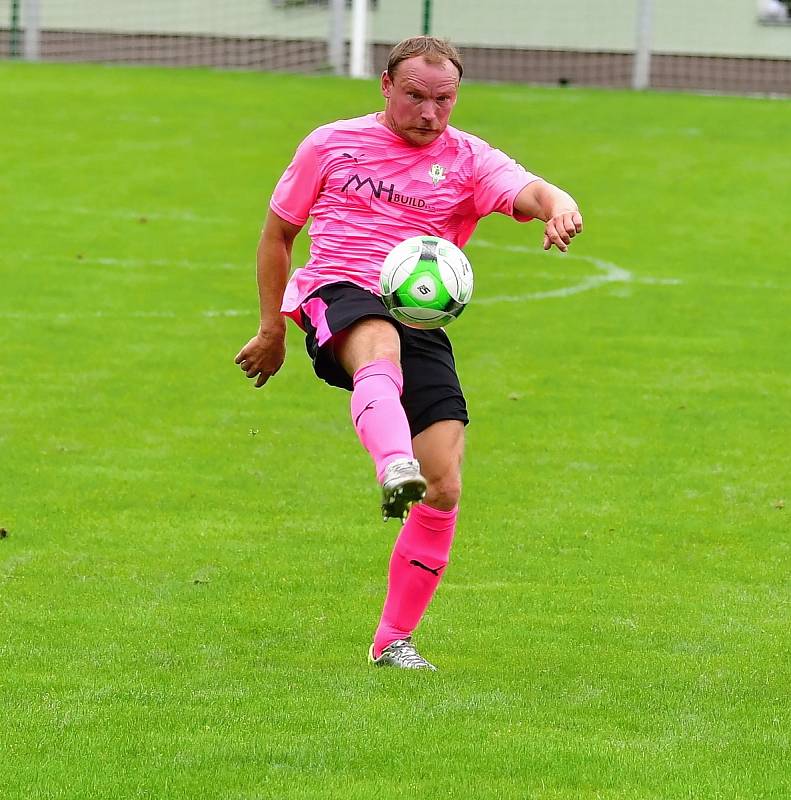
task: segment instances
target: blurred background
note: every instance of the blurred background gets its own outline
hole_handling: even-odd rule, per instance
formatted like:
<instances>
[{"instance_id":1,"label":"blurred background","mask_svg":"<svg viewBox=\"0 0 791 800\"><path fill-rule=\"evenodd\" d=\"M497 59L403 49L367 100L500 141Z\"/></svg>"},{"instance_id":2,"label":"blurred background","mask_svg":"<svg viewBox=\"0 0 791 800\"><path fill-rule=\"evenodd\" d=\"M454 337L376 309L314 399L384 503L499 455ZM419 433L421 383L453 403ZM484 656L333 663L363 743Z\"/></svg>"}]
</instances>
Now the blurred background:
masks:
<instances>
[{"instance_id":1,"label":"blurred background","mask_svg":"<svg viewBox=\"0 0 791 800\"><path fill-rule=\"evenodd\" d=\"M474 80L526 82L536 84L650 88L743 93L791 94L791 0L564 0L548 3L537 0L494 0L485 4L468 0L229 0L220 4L209 0L112 0L0 0L0 58L208 66L366 76L380 67L394 41L421 32L448 38L463 49L467 75Z\"/></svg>"}]
</instances>

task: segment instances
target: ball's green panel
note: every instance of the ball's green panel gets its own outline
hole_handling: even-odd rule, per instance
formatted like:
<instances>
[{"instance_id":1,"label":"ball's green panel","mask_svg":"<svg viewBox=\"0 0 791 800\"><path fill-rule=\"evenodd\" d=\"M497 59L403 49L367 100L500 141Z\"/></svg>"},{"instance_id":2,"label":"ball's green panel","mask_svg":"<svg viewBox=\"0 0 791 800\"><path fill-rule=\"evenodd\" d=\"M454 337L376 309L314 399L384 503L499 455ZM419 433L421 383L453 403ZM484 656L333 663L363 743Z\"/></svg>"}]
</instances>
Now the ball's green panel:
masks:
<instances>
[{"instance_id":1,"label":"ball's green panel","mask_svg":"<svg viewBox=\"0 0 791 800\"><path fill-rule=\"evenodd\" d=\"M398 284L399 275L406 269L413 259L414 254L421 252L421 248L418 244L407 246L403 243L394 251L392 251L385 261L385 266L381 272L380 277L380 288L383 295L391 294L393 290L393 283ZM397 250L397 256L393 256Z\"/></svg>"},{"instance_id":2,"label":"ball's green panel","mask_svg":"<svg viewBox=\"0 0 791 800\"><path fill-rule=\"evenodd\" d=\"M398 288L394 294L398 305L408 307L429 308L442 311L455 301L444 286L436 261L421 260L412 273Z\"/></svg>"}]
</instances>

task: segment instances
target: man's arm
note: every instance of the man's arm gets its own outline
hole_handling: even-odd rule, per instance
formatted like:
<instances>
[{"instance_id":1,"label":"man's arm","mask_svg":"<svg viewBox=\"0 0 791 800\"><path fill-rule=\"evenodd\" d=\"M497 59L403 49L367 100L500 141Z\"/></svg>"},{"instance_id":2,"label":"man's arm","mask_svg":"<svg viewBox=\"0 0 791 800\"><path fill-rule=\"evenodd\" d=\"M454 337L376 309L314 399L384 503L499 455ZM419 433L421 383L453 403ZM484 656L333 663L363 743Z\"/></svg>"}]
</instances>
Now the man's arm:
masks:
<instances>
[{"instance_id":1,"label":"man's arm","mask_svg":"<svg viewBox=\"0 0 791 800\"><path fill-rule=\"evenodd\" d=\"M279 370L285 360L285 338L286 324L280 309L290 269L293 242L302 227L284 220L270 209L266 219L257 250L257 279L259 292L260 322L258 333L237 354L235 361L249 378L257 378L255 386L260 387Z\"/></svg>"},{"instance_id":2,"label":"man's arm","mask_svg":"<svg viewBox=\"0 0 791 800\"><path fill-rule=\"evenodd\" d=\"M519 214L536 218L545 222L543 249L548 251L553 244L562 252L566 252L571 239L583 230L583 221L578 206L571 196L561 189L543 180L536 180L524 187L515 199L514 208Z\"/></svg>"}]
</instances>

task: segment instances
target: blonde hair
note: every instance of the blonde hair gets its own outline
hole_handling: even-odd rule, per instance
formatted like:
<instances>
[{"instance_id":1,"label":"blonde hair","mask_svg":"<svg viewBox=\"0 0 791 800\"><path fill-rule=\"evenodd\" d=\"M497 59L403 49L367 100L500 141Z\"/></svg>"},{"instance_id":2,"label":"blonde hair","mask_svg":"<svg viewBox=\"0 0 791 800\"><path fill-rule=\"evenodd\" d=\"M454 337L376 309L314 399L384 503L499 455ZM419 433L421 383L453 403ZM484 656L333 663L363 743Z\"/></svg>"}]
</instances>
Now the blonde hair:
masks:
<instances>
[{"instance_id":1,"label":"blonde hair","mask_svg":"<svg viewBox=\"0 0 791 800\"><path fill-rule=\"evenodd\" d=\"M460 81L463 73L463 66L460 55L457 49L447 41L434 37L422 35L408 38L395 45L390 52L387 65L387 72L392 81L399 63L411 58L421 56L430 63L440 63L448 59L457 68Z\"/></svg>"}]
</instances>

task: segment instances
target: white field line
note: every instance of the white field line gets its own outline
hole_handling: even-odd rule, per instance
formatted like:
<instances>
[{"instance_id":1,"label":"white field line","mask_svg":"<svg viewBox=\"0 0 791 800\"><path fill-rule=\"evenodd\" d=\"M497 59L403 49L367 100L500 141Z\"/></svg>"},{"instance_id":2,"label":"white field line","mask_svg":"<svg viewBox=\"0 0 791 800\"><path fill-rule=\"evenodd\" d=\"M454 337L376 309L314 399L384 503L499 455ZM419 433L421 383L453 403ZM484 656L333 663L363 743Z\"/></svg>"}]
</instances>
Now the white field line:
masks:
<instances>
[{"instance_id":1,"label":"white field line","mask_svg":"<svg viewBox=\"0 0 791 800\"><path fill-rule=\"evenodd\" d=\"M583 277L575 283L558 289L513 295L502 295L491 297L476 297L473 302L477 304L491 304L507 302L518 302L567 297L594 289L609 283L644 283L654 285L680 285L682 281L675 279L637 278L629 271L613 263L590 256L567 253L561 257L565 259L580 260L591 264L599 270L599 274ZM543 249L521 245L499 245L483 239L476 239L469 245L533 255L547 254Z\"/></svg>"},{"instance_id":2,"label":"white field line","mask_svg":"<svg viewBox=\"0 0 791 800\"><path fill-rule=\"evenodd\" d=\"M26 255L19 258L24 261L53 263L67 265L71 268L82 264L136 269L149 267L186 269L191 270L211 269L228 270L240 270L247 269L254 270L254 265L244 265L227 262L203 262L187 260L122 258L82 256L30 256Z\"/></svg>"},{"instance_id":3,"label":"white field line","mask_svg":"<svg viewBox=\"0 0 791 800\"><path fill-rule=\"evenodd\" d=\"M131 268L162 267L172 267L180 269L197 269L214 268L222 270L236 270L245 269L243 265L226 262L203 263L186 260L148 259L121 259L105 257L101 258L84 257L80 259L75 259L78 263L95 264L102 266L115 266Z\"/></svg>"},{"instance_id":4,"label":"white field line","mask_svg":"<svg viewBox=\"0 0 791 800\"><path fill-rule=\"evenodd\" d=\"M203 216L188 210L180 210L160 211L113 208L96 208L74 205L53 207L39 204L31 209L42 213L62 215L70 213L79 215L128 220L138 222L142 220L151 221L168 221L187 222L205 224L238 224L239 220L234 218L217 216Z\"/></svg>"},{"instance_id":5,"label":"white field line","mask_svg":"<svg viewBox=\"0 0 791 800\"><path fill-rule=\"evenodd\" d=\"M210 318L223 317L238 317L251 316L258 313L255 309L251 308L252 309L234 309L212 310L208 310L201 312L202 316Z\"/></svg>"},{"instance_id":6,"label":"white field line","mask_svg":"<svg viewBox=\"0 0 791 800\"><path fill-rule=\"evenodd\" d=\"M88 319L182 319L187 315L170 311L99 311L76 313L17 312L9 311L0 311L0 319L28 321L70 321ZM212 309L195 312L194 316L209 318L237 317L254 316L258 313L253 307L249 309Z\"/></svg>"},{"instance_id":7,"label":"white field line","mask_svg":"<svg viewBox=\"0 0 791 800\"><path fill-rule=\"evenodd\" d=\"M197 214L187 209L176 209L169 211L140 210L129 208L100 208L93 206L59 206L37 205L29 207L31 211L43 214L52 214L60 216L67 214L75 214L80 216L130 220L142 224L141 220L148 222L156 222L162 220L166 222L196 222L202 225L218 225L239 224L239 220L232 217L208 217Z\"/></svg>"},{"instance_id":8,"label":"white field line","mask_svg":"<svg viewBox=\"0 0 791 800\"><path fill-rule=\"evenodd\" d=\"M591 264L599 270L601 274L585 276L575 284L553 290L515 295L503 295L492 297L476 297L473 302L477 304L488 304L567 297L587 291L609 283L627 283L634 282L652 285L678 285L683 283L678 279L635 278L631 272L613 263L593 257L568 253L564 255L564 259L580 260ZM0 319L17 320L45 320L68 321L79 319L121 318L126 319L151 318L174 319L185 316L171 311L99 311L79 313L8 312L0 311ZM102 258L86 258L76 259L76 263L136 268L149 266L197 269L207 266L233 270L245 268L231 263L207 265L184 261ZM477 239L472 246L536 255L546 254L542 249L520 245L498 245L486 240ZM195 312L195 316L210 318L221 318L254 316L256 312L251 309L211 309ZM65 259L54 257L39 259L25 257L29 260L44 260L62 263ZM562 278L563 274L541 273L549 277Z\"/></svg>"}]
</instances>

